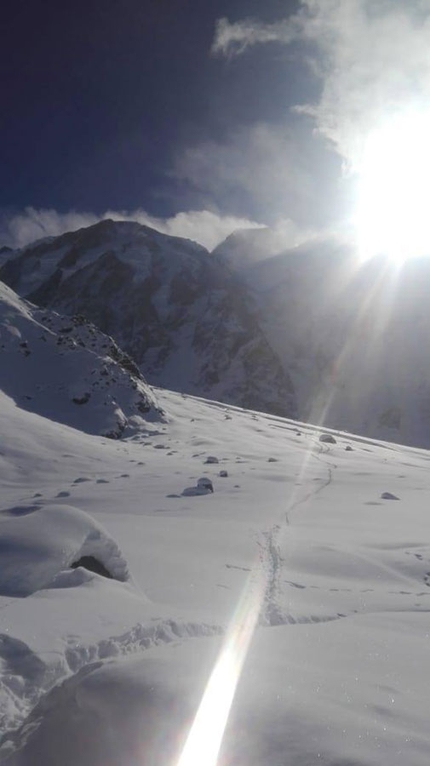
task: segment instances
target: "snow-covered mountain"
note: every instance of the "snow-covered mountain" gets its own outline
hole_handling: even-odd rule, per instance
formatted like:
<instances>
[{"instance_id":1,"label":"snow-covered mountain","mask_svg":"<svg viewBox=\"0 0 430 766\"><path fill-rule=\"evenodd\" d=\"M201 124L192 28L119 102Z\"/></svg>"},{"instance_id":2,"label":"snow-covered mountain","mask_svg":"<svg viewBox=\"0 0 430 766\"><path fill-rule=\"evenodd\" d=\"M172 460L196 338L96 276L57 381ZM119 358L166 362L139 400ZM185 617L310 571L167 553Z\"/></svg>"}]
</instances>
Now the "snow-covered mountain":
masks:
<instances>
[{"instance_id":1,"label":"snow-covered mountain","mask_svg":"<svg viewBox=\"0 0 430 766\"><path fill-rule=\"evenodd\" d=\"M242 290L246 290L250 307L292 381L296 397L298 416L304 420L371 436L418 446L430 446L430 361L429 346L430 314L430 259L415 259L400 265L382 258L359 264L357 257L348 246L334 239L317 240L268 258L270 240L267 241L266 258L262 244L264 231L233 234L213 253L233 271Z\"/></svg>"},{"instance_id":2,"label":"snow-covered mountain","mask_svg":"<svg viewBox=\"0 0 430 766\"><path fill-rule=\"evenodd\" d=\"M252 264L265 260L285 250L285 234L273 230L267 227L255 229L243 229L235 231L216 247L212 254L219 260L223 261L228 267L234 271L239 271L243 268L247 268Z\"/></svg>"},{"instance_id":3,"label":"snow-covered mountain","mask_svg":"<svg viewBox=\"0 0 430 766\"><path fill-rule=\"evenodd\" d=\"M281 364L264 336L254 315L249 310L241 289L224 266L200 246L188 240L168 236L136 223L115 222L107 220L91 227L35 243L14 254L0 270L0 278L22 296L41 306L54 308L64 314L83 314L104 332L114 337L117 342L139 365L150 383L172 389L201 395L242 406L292 416L296 414L294 393L287 370Z\"/></svg>"},{"instance_id":4,"label":"snow-covered mountain","mask_svg":"<svg viewBox=\"0 0 430 766\"><path fill-rule=\"evenodd\" d=\"M118 438L126 431L138 427L147 420L162 420L163 412L134 362L123 352L111 338L103 334L81 315L65 318L50 310L40 309L21 299L9 288L0 281L0 389L14 400L20 407L87 432Z\"/></svg>"}]
</instances>

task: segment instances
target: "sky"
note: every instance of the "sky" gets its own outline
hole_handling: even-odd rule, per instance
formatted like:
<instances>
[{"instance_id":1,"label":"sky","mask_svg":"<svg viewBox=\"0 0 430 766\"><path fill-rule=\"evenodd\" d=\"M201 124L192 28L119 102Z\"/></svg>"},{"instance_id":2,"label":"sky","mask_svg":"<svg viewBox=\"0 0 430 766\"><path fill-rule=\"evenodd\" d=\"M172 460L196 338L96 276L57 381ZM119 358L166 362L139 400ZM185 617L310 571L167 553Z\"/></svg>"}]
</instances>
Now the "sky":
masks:
<instances>
[{"instance_id":1,"label":"sky","mask_svg":"<svg viewBox=\"0 0 430 766\"><path fill-rule=\"evenodd\" d=\"M89 224L105 216L136 219L170 233L188 236L212 247L237 227L267 224L286 231L290 245L322 231L339 230L348 223L357 203L357 185L366 138L388 117L400 111L421 109L430 94L430 0L259 0L218 0L208 3L195 0L113 0L60 3L49 0L17 0L2 11L4 32L0 54L3 84L0 129L2 181L0 188L0 242L18 247L38 237Z\"/></svg>"}]
</instances>

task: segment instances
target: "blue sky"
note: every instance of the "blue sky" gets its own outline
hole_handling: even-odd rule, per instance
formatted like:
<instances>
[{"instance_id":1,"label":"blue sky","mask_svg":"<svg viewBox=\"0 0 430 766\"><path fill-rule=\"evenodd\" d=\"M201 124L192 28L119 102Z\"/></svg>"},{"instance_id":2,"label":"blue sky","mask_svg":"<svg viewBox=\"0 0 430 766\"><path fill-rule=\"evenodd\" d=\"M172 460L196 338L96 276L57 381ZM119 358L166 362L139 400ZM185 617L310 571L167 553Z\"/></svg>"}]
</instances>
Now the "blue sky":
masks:
<instances>
[{"instance_id":1,"label":"blue sky","mask_svg":"<svg viewBox=\"0 0 430 766\"><path fill-rule=\"evenodd\" d=\"M235 125L248 124L260 119L280 120L290 90L293 101L301 87L294 76L285 78L286 64L280 61L280 52L256 51L249 61L233 65L209 55L217 17L227 15L233 19L259 11L257 1L201 3L196 0L126 0L122 2L21 2L6 7L5 33L0 50L6 80L2 96L1 144L3 151L0 205L90 209L146 207L155 214L172 213L177 206L174 184L169 174L181 150L202 139L220 139ZM269 20L279 18L285 10L285 2L267 0L264 16Z\"/></svg>"},{"instance_id":2,"label":"blue sky","mask_svg":"<svg viewBox=\"0 0 430 766\"><path fill-rule=\"evenodd\" d=\"M3 10L4 37L0 48L1 70L4 74L0 128L2 155L2 182L0 186L0 234L14 244L74 225L73 212L80 224L112 210L148 221L170 221L199 212L206 215L204 227L217 225L218 238L239 221L278 225L286 221L300 234L328 229L347 219L354 203L354 161L362 138L378 118L382 107L426 96L430 39L428 0L265 0L219 0L210 3L197 0L110 0L67 3L17 0Z\"/></svg>"}]
</instances>

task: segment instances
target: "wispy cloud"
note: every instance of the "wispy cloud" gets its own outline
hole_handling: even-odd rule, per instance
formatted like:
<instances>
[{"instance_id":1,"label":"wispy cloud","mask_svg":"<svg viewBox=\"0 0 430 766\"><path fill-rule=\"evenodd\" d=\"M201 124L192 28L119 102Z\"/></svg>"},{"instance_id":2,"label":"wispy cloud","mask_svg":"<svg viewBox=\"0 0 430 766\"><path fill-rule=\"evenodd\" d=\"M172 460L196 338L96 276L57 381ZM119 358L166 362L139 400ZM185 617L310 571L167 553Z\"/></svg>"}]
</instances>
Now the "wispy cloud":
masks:
<instances>
[{"instance_id":1,"label":"wispy cloud","mask_svg":"<svg viewBox=\"0 0 430 766\"><path fill-rule=\"evenodd\" d=\"M235 56L242 53L249 47L259 43L280 42L288 44L298 37L298 17L294 16L291 19L271 24L262 24L253 19L247 19L233 23L229 22L227 18L222 18L217 21L215 35L211 51L215 55Z\"/></svg>"},{"instance_id":2,"label":"wispy cloud","mask_svg":"<svg viewBox=\"0 0 430 766\"><path fill-rule=\"evenodd\" d=\"M178 213L170 218L161 218L152 216L140 209L130 212L109 210L100 215L89 212L70 211L65 213L60 213L52 209L36 209L28 206L24 211L10 215L4 214L0 223L0 245L8 245L14 248L19 248L39 239L57 235L94 224L101 220L110 219L121 221L135 221L169 235L192 239L211 250L236 229L257 228L262 225L246 218L220 214L207 210L194 210Z\"/></svg>"},{"instance_id":3,"label":"wispy cloud","mask_svg":"<svg viewBox=\"0 0 430 766\"><path fill-rule=\"evenodd\" d=\"M321 81L320 95L315 103L300 105L297 110L312 117L318 130L331 141L350 167L354 168L360 156L363 140L370 130L389 114L403 109L427 107L430 101L430 0L301 0L300 11L274 24L265 24L249 19L233 23L225 19L218 20L212 52L228 56L242 54L251 46L275 41L288 45L297 40L304 44L304 54L311 63L313 72Z\"/></svg>"},{"instance_id":4,"label":"wispy cloud","mask_svg":"<svg viewBox=\"0 0 430 766\"><path fill-rule=\"evenodd\" d=\"M319 226L330 220L334 209L338 207L335 198L339 192L339 157L322 150L322 138L312 139L312 130L306 128L298 130L291 126L259 122L248 125L241 125L230 130L222 141L207 140L185 148L176 157L173 173L177 178L187 183L203 199L213 199L220 208L228 210L253 210L260 219L272 225L277 221L290 218L301 230Z\"/></svg>"}]
</instances>

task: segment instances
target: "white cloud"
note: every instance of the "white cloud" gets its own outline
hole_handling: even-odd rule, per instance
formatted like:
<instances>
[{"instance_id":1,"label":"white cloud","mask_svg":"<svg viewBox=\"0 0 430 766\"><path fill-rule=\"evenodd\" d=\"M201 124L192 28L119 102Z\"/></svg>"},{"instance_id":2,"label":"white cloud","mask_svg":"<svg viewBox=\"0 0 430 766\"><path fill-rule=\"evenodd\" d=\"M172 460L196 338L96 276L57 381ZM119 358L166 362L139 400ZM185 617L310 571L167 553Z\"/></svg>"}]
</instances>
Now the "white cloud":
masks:
<instances>
[{"instance_id":1,"label":"white cloud","mask_svg":"<svg viewBox=\"0 0 430 766\"><path fill-rule=\"evenodd\" d=\"M306 104L298 109L313 118L319 131L331 140L348 165L354 168L360 157L364 138L372 128L391 113L412 108L427 108L430 101L430 0L301 0L300 11L275 24L267 25L257 21L247 20L230 24L226 19L220 20L217 26L212 51L226 55L242 54L249 46L275 41L286 44L296 41L303 41L308 59L314 51L313 72L321 78L321 93L318 101L313 104Z\"/></svg>"},{"instance_id":2,"label":"white cloud","mask_svg":"<svg viewBox=\"0 0 430 766\"><path fill-rule=\"evenodd\" d=\"M256 228L262 225L245 218L218 214L208 210L197 210L178 213L170 218L160 218L152 216L140 209L131 212L108 210L100 216L92 213L71 211L66 213L60 213L52 209L37 209L29 207L22 212L4 217L0 224L0 244L5 244L17 249L38 239L57 235L91 225L105 219L124 221L135 221L169 235L187 238L194 240L211 250L234 230L246 228Z\"/></svg>"}]
</instances>

